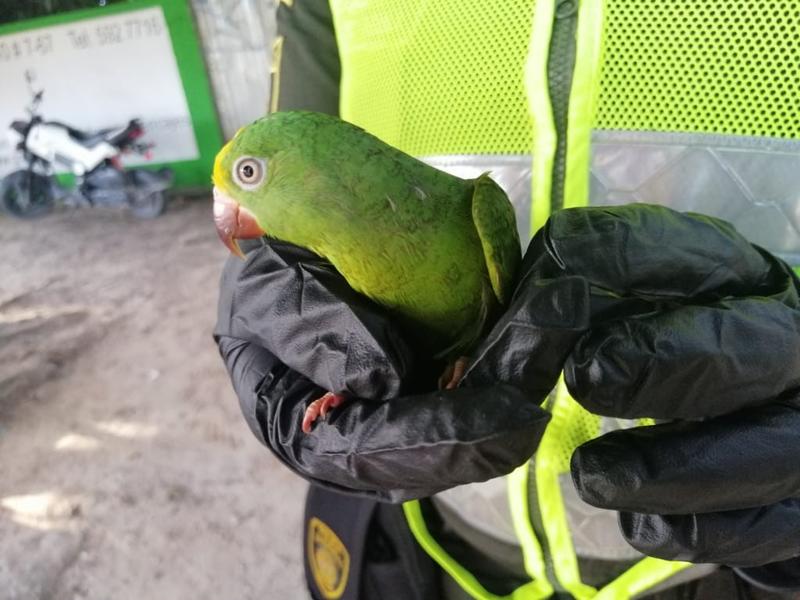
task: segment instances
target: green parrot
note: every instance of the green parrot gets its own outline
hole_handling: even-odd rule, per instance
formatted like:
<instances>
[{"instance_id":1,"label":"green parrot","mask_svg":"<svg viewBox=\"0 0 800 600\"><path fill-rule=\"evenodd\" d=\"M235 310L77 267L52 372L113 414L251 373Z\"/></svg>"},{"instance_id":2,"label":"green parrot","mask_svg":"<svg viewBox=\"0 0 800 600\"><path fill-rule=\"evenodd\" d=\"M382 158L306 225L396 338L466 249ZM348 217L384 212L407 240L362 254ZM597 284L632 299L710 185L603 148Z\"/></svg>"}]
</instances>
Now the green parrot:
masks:
<instances>
[{"instance_id":1,"label":"green parrot","mask_svg":"<svg viewBox=\"0 0 800 600\"><path fill-rule=\"evenodd\" d=\"M440 171L387 144L358 127L334 117L312 112L277 112L244 127L218 153L213 170L215 223L221 239L232 252L242 256L236 240L264 235L305 248L328 260L356 291L389 309L407 324L424 333L433 355L455 361L442 379L446 387L454 387L467 367L464 355L474 348L510 298L521 255L513 207L504 192L486 173L469 181ZM329 393L308 407L302 429L308 432L314 420L345 400L341 394Z\"/></svg>"}]
</instances>

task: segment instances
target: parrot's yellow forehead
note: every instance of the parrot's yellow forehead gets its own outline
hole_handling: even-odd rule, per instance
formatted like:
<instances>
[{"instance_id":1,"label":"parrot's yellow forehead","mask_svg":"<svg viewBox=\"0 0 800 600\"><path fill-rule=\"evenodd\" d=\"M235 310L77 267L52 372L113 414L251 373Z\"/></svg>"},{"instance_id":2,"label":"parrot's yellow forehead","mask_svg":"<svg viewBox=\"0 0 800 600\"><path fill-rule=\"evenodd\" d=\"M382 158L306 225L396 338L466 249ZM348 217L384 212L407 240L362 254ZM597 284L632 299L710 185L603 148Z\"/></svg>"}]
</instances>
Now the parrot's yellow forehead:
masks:
<instances>
[{"instance_id":1,"label":"parrot's yellow forehead","mask_svg":"<svg viewBox=\"0 0 800 600\"><path fill-rule=\"evenodd\" d=\"M217 153L213 169L212 180L214 185L222 189L226 189L230 162L227 158L232 146L235 137L231 140Z\"/></svg>"}]
</instances>

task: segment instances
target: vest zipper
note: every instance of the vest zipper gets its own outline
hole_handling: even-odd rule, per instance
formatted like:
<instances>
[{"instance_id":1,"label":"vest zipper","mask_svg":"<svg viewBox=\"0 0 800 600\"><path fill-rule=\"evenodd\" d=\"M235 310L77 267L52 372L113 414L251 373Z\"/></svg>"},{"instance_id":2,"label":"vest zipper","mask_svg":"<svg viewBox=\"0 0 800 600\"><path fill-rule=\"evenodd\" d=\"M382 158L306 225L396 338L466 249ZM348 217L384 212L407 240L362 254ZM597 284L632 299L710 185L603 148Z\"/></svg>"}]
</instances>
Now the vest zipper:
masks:
<instances>
[{"instance_id":1,"label":"vest zipper","mask_svg":"<svg viewBox=\"0 0 800 600\"><path fill-rule=\"evenodd\" d=\"M568 113L575 61L578 0L562 0L556 4L554 21L551 37L548 60L548 87L557 141L552 174L551 212L563 208L566 170Z\"/></svg>"}]
</instances>

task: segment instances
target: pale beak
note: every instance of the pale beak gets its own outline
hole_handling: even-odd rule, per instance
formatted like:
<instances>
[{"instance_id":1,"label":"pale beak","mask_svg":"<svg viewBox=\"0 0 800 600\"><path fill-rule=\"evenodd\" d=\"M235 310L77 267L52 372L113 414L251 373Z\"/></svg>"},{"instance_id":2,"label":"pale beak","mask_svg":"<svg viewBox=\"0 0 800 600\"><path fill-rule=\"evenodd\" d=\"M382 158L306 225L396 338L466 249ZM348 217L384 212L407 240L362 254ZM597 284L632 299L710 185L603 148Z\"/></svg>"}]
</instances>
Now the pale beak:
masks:
<instances>
[{"instance_id":1,"label":"pale beak","mask_svg":"<svg viewBox=\"0 0 800 600\"><path fill-rule=\"evenodd\" d=\"M217 232L221 240L232 253L244 259L244 255L237 240L257 238L265 234L263 230L258 224L254 215L248 210L214 186L213 193L214 198L213 213Z\"/></svg>"}]
</instances>

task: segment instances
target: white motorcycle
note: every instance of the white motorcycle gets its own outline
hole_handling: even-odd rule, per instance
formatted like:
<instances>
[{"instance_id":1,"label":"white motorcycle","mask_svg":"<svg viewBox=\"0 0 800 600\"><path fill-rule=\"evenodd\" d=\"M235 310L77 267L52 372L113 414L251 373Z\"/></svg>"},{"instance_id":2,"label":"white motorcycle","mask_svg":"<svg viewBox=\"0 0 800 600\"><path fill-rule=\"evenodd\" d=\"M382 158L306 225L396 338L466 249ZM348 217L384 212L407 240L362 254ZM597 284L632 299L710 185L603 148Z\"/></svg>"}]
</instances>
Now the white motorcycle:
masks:
<instances>
[{"instance_id":1,"label":"white motorcycle","mask_svg":"<svg viewBox=\"0 0 800 600\"><path fill-rule=\"evenodd\" d=\"M11 215L23 218L37 217L50 211L57 200L71 206L127 206L136 217L153 219L162 213L166 204L165 192L172 184L173 172L166 168L156 171L141 169L123 169L120 160L121 153L135 151L149 158L151 146L135 142L145 133L141 124L136 118L123 127L90 132L82 131L60 122L44 120L38 112L43 96L43 89L35 93L31 87L32 75L25 73L33 100L27 110L31 119L11 122L10 133L27 164L27 168L12 172L0 182L0 205ZM75 175L75 185L68 188L61 185L55 177L55 165L62 165Z\"/></svg>"}]
</instances>

